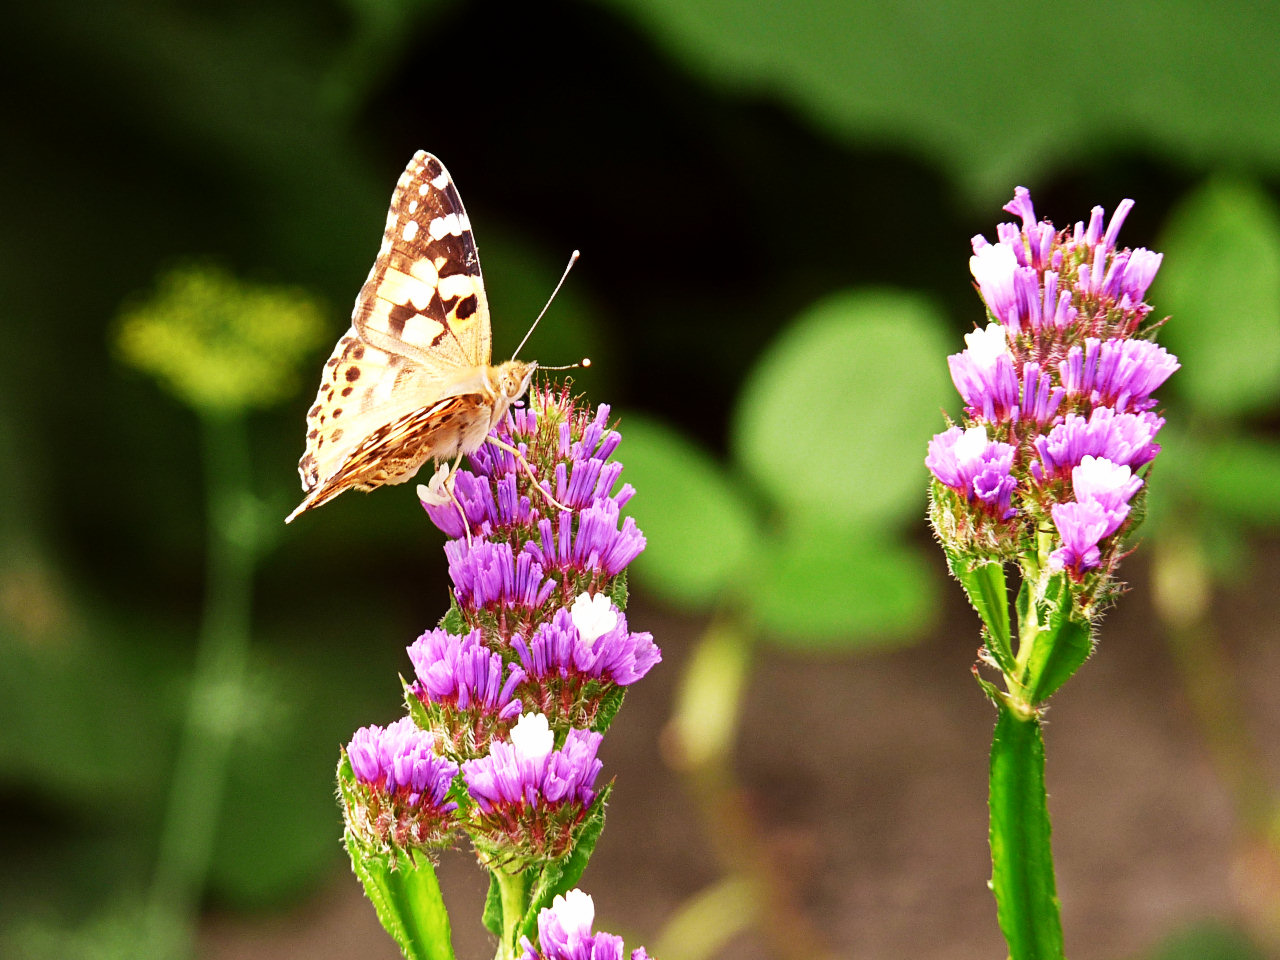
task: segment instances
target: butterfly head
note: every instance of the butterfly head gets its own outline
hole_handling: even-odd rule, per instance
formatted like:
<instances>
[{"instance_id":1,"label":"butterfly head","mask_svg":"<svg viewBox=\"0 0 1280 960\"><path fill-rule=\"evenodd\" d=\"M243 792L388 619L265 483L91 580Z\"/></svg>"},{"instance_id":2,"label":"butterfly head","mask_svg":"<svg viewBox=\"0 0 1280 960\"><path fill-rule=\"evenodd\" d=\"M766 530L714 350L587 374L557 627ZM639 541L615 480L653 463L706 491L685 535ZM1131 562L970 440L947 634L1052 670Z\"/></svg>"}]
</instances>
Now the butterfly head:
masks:
<instances>
[{"instance_id":1,"label":"butterfly head","mask_svg":"<svg viewBox=\"0 0 1280 960\"><path fill-rule=\"evenodd\" d=\"M510 360L493 369L492 374L492 382L496 396L504 406L522 397L527 390L538 365L531 361Z\"/></svg>"}]
</instances>

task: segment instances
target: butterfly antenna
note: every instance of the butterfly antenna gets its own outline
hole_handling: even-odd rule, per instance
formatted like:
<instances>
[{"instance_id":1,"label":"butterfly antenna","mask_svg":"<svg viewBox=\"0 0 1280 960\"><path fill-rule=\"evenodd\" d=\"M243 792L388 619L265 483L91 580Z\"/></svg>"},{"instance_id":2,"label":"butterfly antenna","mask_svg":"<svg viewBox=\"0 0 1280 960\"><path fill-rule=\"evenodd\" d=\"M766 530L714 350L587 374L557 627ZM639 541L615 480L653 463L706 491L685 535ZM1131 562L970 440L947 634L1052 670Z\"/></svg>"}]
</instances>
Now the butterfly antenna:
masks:
<instances>
[{"instance_id":1,"label":"butterfly antenna","mask_svg":"<svg viewBox=\"0 0 1280 960\"><path fill-rule=\"evenodd\" d=\"M517 356L533 332L555 298L572 268L581 254L578 250L574 250L562 275L553 292L513 354L513 359Z\"/></svg>"},{"instance_id":2,"label":"butterfly antenna","mask_svg":"<svg viewBox=\"0 0 1280 960\"><path fill-rule=\"evenodd\" d=\"M564 370L582 368L589 368L592 362L589 357L584 357L580 362L568 365L554 366L546 366L539 364L538 369L544 371Z\"/></svg>"}]
</instances>

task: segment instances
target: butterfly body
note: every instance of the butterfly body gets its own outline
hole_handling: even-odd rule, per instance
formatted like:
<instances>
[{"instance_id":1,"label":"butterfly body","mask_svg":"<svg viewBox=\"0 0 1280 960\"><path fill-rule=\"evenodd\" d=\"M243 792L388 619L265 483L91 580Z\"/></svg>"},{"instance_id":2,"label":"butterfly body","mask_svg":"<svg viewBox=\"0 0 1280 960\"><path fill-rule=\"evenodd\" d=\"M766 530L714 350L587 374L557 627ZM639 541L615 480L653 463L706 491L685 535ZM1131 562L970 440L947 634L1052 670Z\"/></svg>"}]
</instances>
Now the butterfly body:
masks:
<instances>
[{"instance_id":1,"label":"butterfly body","mask_svg":"<svg viewBox=\"0 0 1280 960\"><path fill-rule=\"evenodd\" d=\"M339 341L325 366L316 400L307 416L307 444L298 468L306 496L285 522L351 488L365 490L410 480L427 460L441 461L475 451L512 402L524 395L537 364L515 360L492 366L489 311L470 223L457 192L440 161L420 150L397 183L378 256L356 301L351 327Z\"/></svg>"}]
</instances>

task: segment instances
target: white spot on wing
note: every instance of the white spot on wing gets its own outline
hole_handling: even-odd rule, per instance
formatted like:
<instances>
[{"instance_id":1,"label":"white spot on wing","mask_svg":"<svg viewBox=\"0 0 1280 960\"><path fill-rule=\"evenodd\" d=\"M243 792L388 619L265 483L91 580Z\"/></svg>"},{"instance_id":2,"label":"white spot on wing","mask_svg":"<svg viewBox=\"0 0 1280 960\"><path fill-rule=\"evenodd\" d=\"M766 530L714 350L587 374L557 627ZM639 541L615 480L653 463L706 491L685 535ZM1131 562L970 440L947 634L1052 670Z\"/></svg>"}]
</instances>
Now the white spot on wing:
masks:
<instances>
[{"instance_id":1,"label":"white spot on wing","mask_svg":"<svg viewBox=\"0 0 1280 960\"><path fill-rule=\"evenodd\" d=\"M462 231L458 217L454 212L445 216L432 219L428 229L432 239L438 240L447 235L459 236Z\"/></svg>"},{"instance_id":2,"label":"white spot on wing","mask_svg":"<svg viewBox=\"0 0 1280 960\"><path fill-rule=\"evenodd\" d=\"M415 199L411 201L409 205L408 210L410 214L416 213L419 206L419 201Z\"/></svg>"},{"instance_id":3,"label":"white spot on wing","mask_svg":"<svg viewBox=\"0 0 1280 960\"><path fill-rule=\"evenodd\" d=\"M472 293L474 289L473 279L467 274L455 274L447 277L440 278L438 288L441 298L445 300L466 296Z\"/></svg>"},{"instance_id":4,"label":"white spot on wing","mask_svg":"<svg viewBox=\"0 0 1280 960\"><path fill-rule=\"evenodd\" d=\"M435 287L438 281L438 272L433 262L427 258L421 258L410 264L409 274L414 278Z\"/></svg>"},{"instance_id":5,"label":"white spot on wing","mask_svg":"<svg viewBox=\"0 0 1280 960\"><path fill-rule=\"evenodd\" d=\"M448 173L442 170L442 172L435 178L430 183L437 189L442 190L450 183Z\"/></svg>"},{"instance_id":6,"label":"white spot on wing","mask_svg":"<svg viewBox=\"0 0 1280 960\"><path fill-rule=\"evenodd\" d=\"M417 221L413 220L409 220L405 225L403 229L402 236L404 241L409 242L413 240L417 233L419 228Z\"/></svg>"}]
</instances>

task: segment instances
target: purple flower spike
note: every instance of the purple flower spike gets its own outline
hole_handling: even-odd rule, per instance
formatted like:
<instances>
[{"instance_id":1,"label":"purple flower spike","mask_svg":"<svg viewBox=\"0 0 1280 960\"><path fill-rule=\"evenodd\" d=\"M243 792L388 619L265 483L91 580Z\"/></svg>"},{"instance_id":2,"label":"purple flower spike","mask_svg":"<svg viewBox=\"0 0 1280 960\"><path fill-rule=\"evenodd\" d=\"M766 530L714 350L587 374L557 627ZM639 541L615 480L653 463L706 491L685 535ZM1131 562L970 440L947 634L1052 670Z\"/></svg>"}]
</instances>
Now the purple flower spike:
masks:
<instances>
[{"instance_id":1,"label":"purple flower spike","mask_svg":"<svg viewBox=\"0 0 1280 960\"><path fill-rule=\"evenodd\" d=\"M575 601L571 609L559 609L551 620L538 627L529 641L517 635L512 642L527 679L521 689L521 698L560 725L588 728L593 725L606 695L617 687L626 687L644 677L661 659L661 652L648 632L630 633L625 618L603 594L582 594Z\"/></svg>"},{"instance_id":2,"label":"purple flower spike","mask_svg":"<svg viewBox=\"0 0 1280 960\"><path fill-rule=\"evenodd\" d=\"M538 949L526 937L521 940L522 955L520 960L622 960L624 953L622 937L602 932L593 933L594 905L591 897L577 888L564 895L556 895L551 906L543 909L538 916ZM647 953L642 946L631 953L631 960L650 960Z\"/></svg>"},{"instance_id":3,"label":"purple flower spike","mask_svg":"<svg viewBox=\"0 0 1280 960\"><path fill-rule=\"evenodd\" d=\"M522 702L514 696L517 686L525 680L525 671L516 665L506 668L501 654L484 647L479 629L464 636L452 635L440 628L425 633L407 648L417 678L410 691L422 704L432 722L432 728L440 731L448 741L443 746L453 755L467 757L483 754L494 737L503 735L522 712Z\"/></svg>"},{"instance_id":4,"label":"purple flower spike","mask_svg":"<svg viewBox=\"0 0 1280 960\"><path fill-rule=\"evenodd\" d=\"M1070 414L1047 434L1035 438L1035 447L1040 459L1030 465L1031 474L1038 483L1065 478L1085 456L1102 457L1114 463L1136 469L1152 461L1161 449L1154 439L1165 421L1151 412L1139 414L1117 413L1110 407L1097 407L1087 419L1076 414Z\"/></svg>"},{"instance_id":5,"label":"purple flower spike","mask_svg":"<svg viewBox=\"0 0 1280 960\"><path fill-rule=\"evenodd\" d=\"M967 411L990 422L1001 422L1012 418L1019 405L1020 386L1012 355L1009 349L1005 329L998 324L993 323L965 335L967 349L948 358L953 382L965 402Z\"/></svg>"},{"instance_id":6,"label":"purple flower spike","mask_svg":"<svg viewBox=\"0 0 1280 960\"><path fill-rule=\"evenodd\" d=\"M953 427L935 436L929 445L929 454L924 462L937 479L998 520L1008 520L1017 513L1011 505L1011 499L1018 482L1012 475L1015 451L1010 444L988 440L985 427L976 426L965 430Z\"/></svg>"},{"instance_id":7,"label":"purple flower spike","mask_svg":"<svg viewBox=\"0 0 1280 960\"><path fill-rule=\"evenodd\" d=\"M970 270L992 323L966 335L966 350L947 358L952 378L965 406L961 422L931 439L925 463L935 478L929 518L949 557L1020 563L1025 575L1040 576L1044 569L1038 553L1029 561L1031 545L1039 543L1050 515L1062 541L1053 552L1054 570L1067 569L1080 585L1087 570L1102 569L1074 598L1086 609L1116 596L1110 580L1119 559L1124 526L1132 523L1130 503L1145 483L1141 475L1161 450L1155 438L1164 424L1154 395L1179 366L1178 359L1146 338L1161 326L1147 321L1152 309L1144 300L1162 263L1162 254L1143 248L1119 248L1117 238L1134 203L1126 198L1109 217L1100 205L1070 230L1057 231L1050 221L1038 218L1030 193L1020 186L1004 208L1017 221L997 223L994 244L981 235L971 237Z\"/></svg>"},{"instance_id":8,"label":"purple flower spike","mask_svg":"<svg viewBox=\"0 0 1280 960\"><path fill-rule=\"evenodd\" d=\"M584 820L595 797L594 782L603 766L596 756L602 735L579 729L570 729L560 750L553 749L555 737L544 714L531 713L523 715L512 729L509 742L493 742L487 756L462 763L462 776L474 805L469 829L482 857L490 859L554 859L564 855L573 844L575 828Z\"/></svg>"},{"instance_id":9,"label":"purple flower spike","mask_svg":"<svg viewBox=\"0 0 1280 960\"><path fill-rule=\"evenodd\" d=\"M1082 346L1073 346L1058 367L1067 396L1087 399L1094 406L1110 406L1121 412L1138 412L1151 409L1158 402L1151 396L1180 366L1175 356L1150 341L1115 339L1104 341L1088 337Z\"/></svg>"},{"instance_id":10,"label":"purple flower spike","mask_svg":"<svg viewBox=\"0 0 1280 960\"><path fill-rule=\"evenodd\" d=\"M543 569L530 554L522 552L519 557L514 556L511 544L477 541L469 547L463 540L446 542L445 552L449 562L449 571L460 604L473 609L483 608L498 604L509 607L540 608L551 596L555 588L554 582L543 577Z\"/></svg>"},{"instance_id":11,"label":"purple flower spike","mask_svg":"<svg viewBox=\"0 0 1280 960\"><path fill-rule=\"evenodd\" d=\"M447 796L458 770L458 764L435 753L436 739L431 733L418 729L409 716L385 727L373 725L358 729L345 749L354 777L358 802L346 805L345 814L348 825L363 841L381 846L395 844L403 847L438 844L446 840L454 826L451 814L458 808Z\"/></svg>"}]
</instances>

